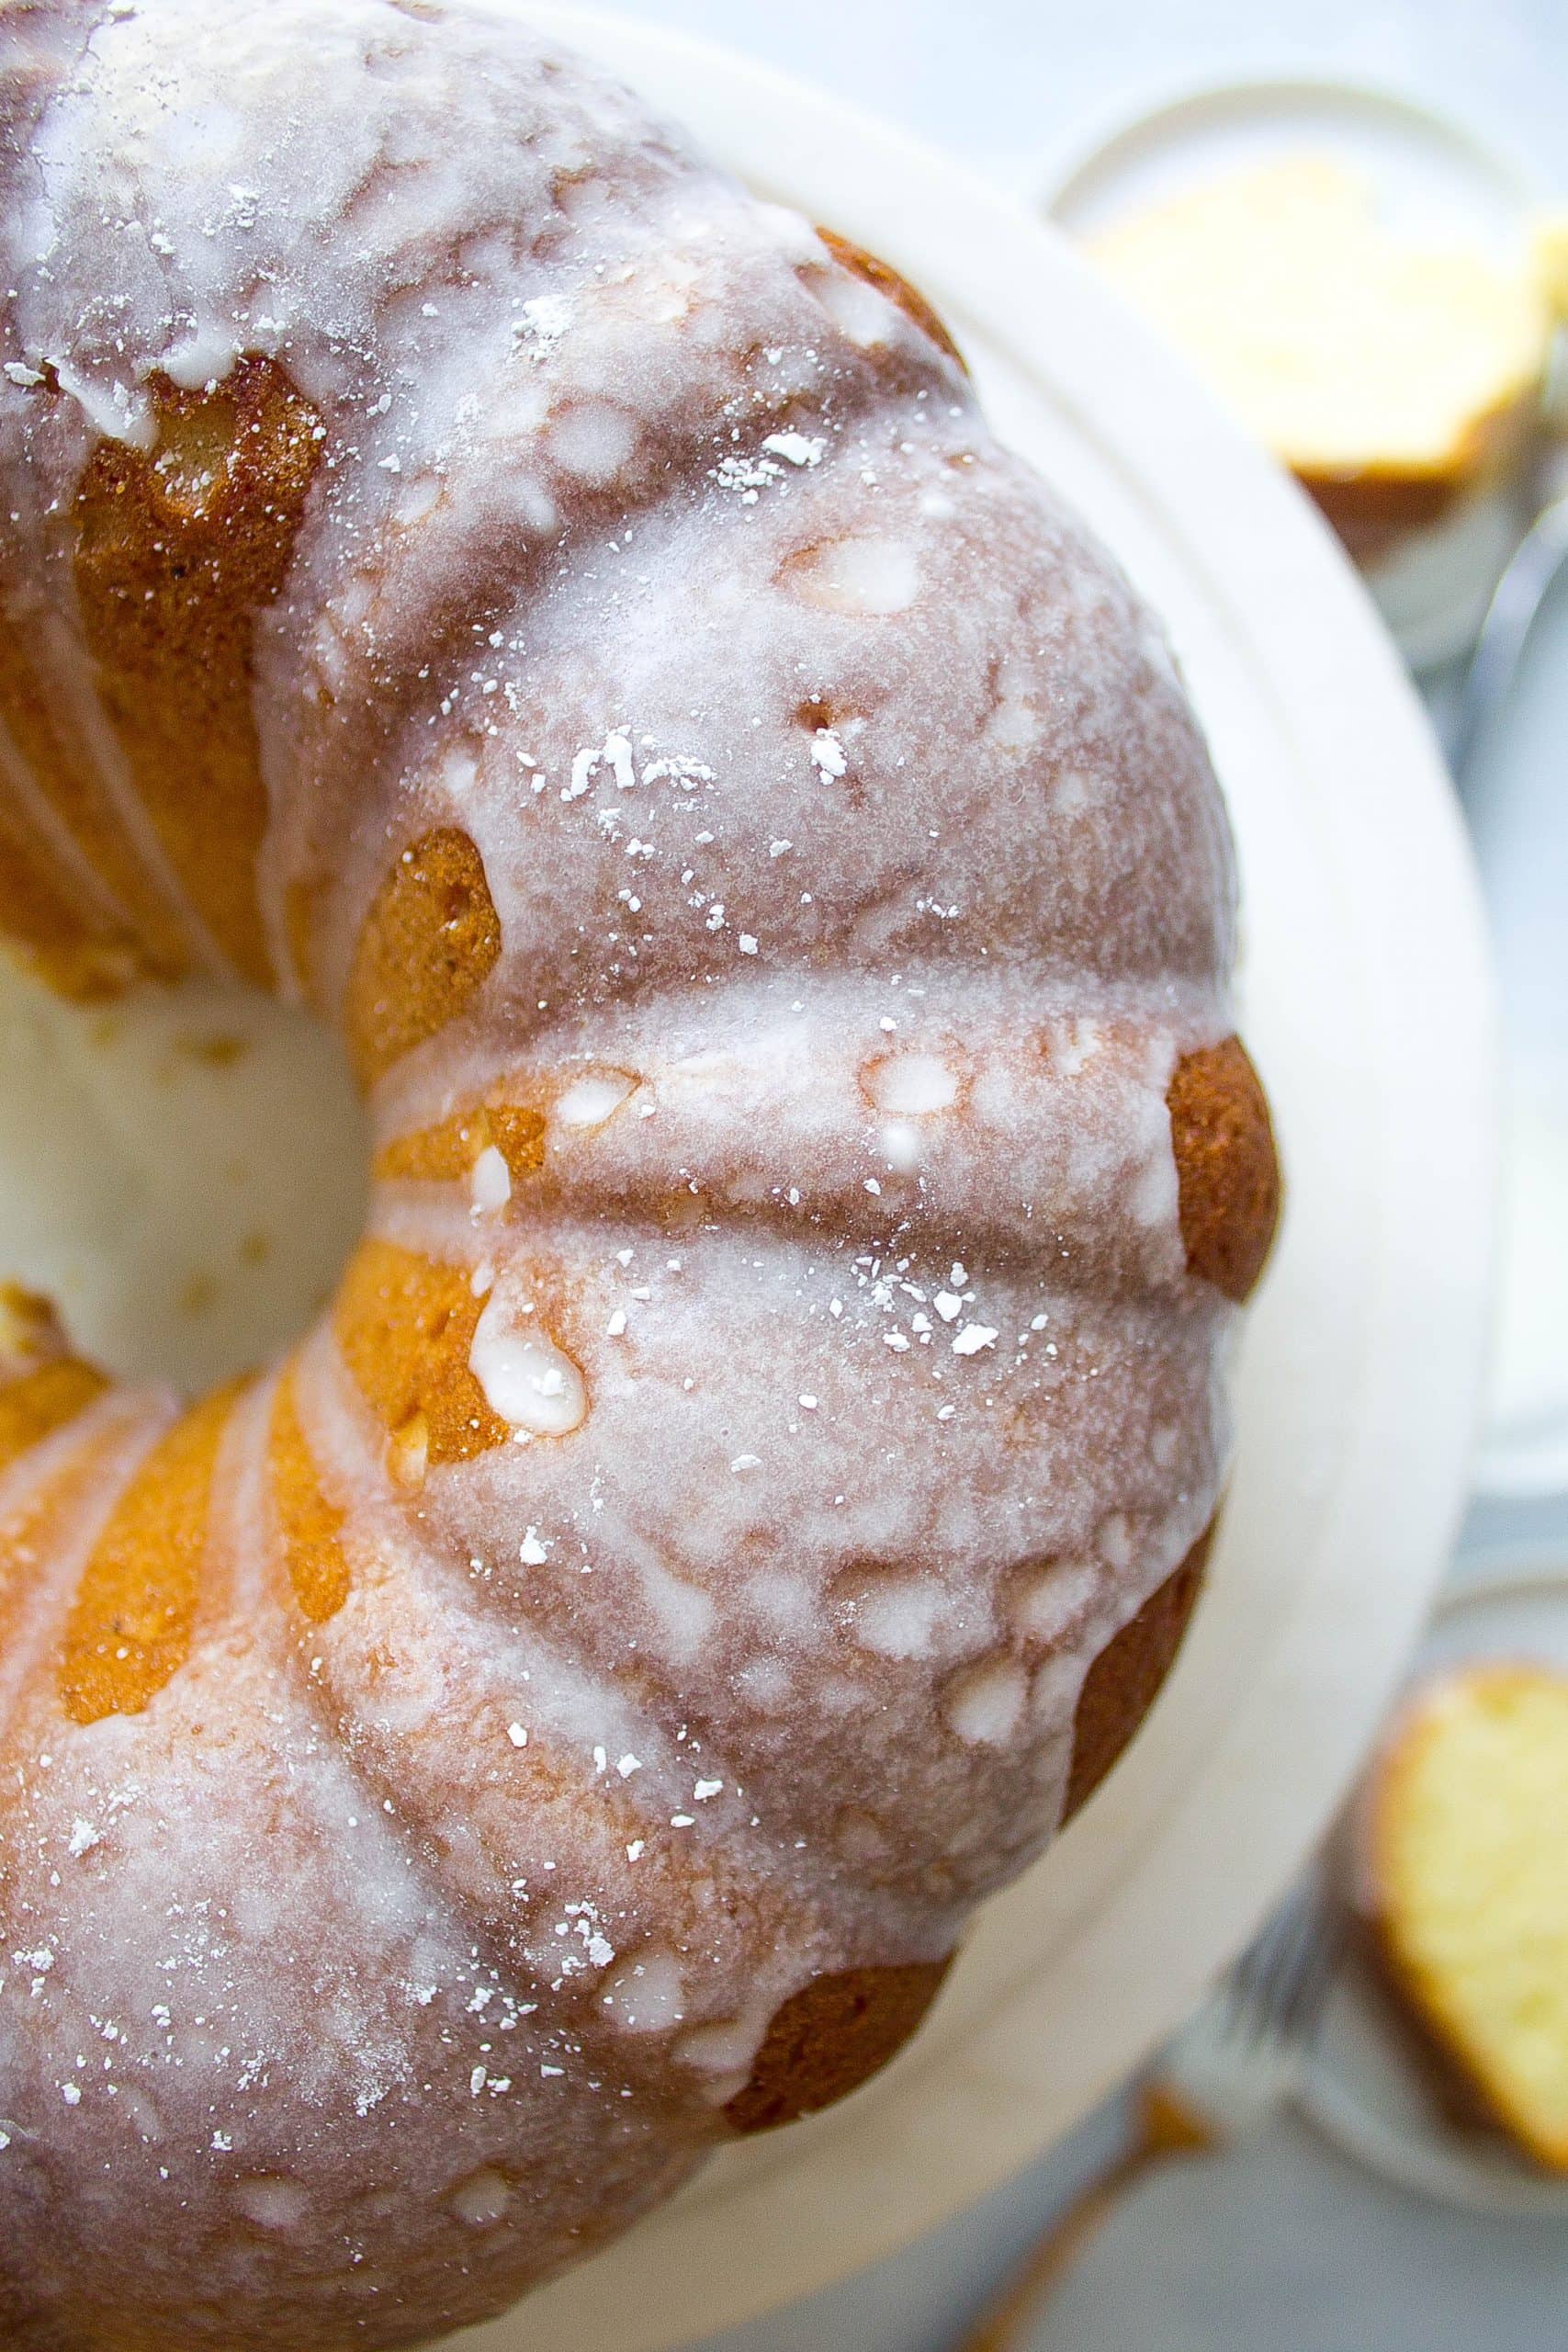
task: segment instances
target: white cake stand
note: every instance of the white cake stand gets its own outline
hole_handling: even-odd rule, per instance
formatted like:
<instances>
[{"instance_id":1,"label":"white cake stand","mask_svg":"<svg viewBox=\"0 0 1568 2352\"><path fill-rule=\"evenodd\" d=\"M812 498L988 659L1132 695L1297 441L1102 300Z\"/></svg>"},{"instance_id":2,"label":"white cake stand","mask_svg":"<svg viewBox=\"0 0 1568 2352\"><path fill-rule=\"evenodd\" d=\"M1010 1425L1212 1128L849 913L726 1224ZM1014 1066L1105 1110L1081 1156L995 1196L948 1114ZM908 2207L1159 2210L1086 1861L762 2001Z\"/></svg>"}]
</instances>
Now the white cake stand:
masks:
<instances>
[{"instance_id":1,"label":"white cake stand","mask_svg":"<svg viewBox=\"0 0 1568 2352\"><path fill-rule=\"evenodd\" d=\"M984 1913L931 2023L895 2067L841 2109L728 2154L627 2240L461 2344L470 2352L659 2352L813 2291L942 2222L1054 2141L1180 2018L1255 1926L1327 1818L1370 1738L1433 1589L1463 1494L1486 1316L1493 1120L1489 994L1478 905L1458 820L1423 718L1360 588L1311 511L1048 228L859 114L763 68L631 21L550 8L532 12L564 38L601 54L756 186L884 254L938 302L969 356L994 422L1089 517L1165 616L1211 739L1239 838L1247 935L1245 1028L1273 1097L1290 1191L1285 1231L1235 1368L1240 1447L1208 1597L1169 1688L1128 1759L1041 1865ZM96 1234L137 1235L134 1185L92 1212L74 1200L94 1153L62 1154L50 1184L9 1145L0 1151L0 1251L88 1316ZM95 1041L8 989L0 1007L0 1090L39 1093L53 1070L93 1132L150 1091L86 1083ZM266 1046L250 1110L273 1129L310 1074ZM130 1043L163 1072L207 1069L146 1034ZM221 1075L206 1115L222 1130Z\"/></svg>"}]
</instances>

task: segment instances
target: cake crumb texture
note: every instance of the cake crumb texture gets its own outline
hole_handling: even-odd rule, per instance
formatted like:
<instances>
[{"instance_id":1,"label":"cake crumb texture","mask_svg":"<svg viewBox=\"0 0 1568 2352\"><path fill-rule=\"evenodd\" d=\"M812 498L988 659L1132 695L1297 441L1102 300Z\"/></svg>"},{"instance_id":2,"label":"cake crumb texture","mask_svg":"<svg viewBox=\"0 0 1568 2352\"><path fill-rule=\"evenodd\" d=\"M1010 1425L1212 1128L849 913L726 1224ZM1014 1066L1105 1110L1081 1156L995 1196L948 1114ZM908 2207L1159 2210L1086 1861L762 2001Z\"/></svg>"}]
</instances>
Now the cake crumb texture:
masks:
<instances>
[{"instance_id":1,"label":"cake crumb texture","mask_svg":"<svg viewBox=\"0 0 1568 2352\"><path fill-rule=\"evenodd\" d=\"M1462 1669L1416 1693L1395 1730L1374 1781L1370 1833L1377 1925L1393 1979L1496 2118L1542 2165L1568 2173L1568 1872L1563 1869L1562 1826L1568 1805L1568 1678L1546 1666L1498 1663Z\"/></svg>"}]
</instances>

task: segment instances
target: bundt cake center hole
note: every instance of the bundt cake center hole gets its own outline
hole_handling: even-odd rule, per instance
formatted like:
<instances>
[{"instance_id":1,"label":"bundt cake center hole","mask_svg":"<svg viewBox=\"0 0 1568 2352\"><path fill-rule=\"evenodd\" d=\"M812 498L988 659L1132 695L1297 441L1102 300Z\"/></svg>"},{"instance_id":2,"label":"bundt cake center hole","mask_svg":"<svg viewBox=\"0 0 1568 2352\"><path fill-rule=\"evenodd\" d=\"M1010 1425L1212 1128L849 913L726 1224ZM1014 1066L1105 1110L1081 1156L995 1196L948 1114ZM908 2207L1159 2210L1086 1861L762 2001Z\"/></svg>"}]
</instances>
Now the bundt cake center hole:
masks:
<instances>
[{"instance_id":1,"label":"bundt cake center hole","mask_svg":"<svg viewBox=\"0 0 1568 2352\"><path fill-rule=\"evenodd\" d=\"M108 1005L69 1005L0 956L0 1282L14 1278L51 1297L76 1347L119 1377L168 1381L191 1396L270 1358L302 1333L331 1293L365 1223L369 1151L366 1119L340 1044L316 1019L254 992L198 984L149 989Z\"/></svg>"}]
</instances>

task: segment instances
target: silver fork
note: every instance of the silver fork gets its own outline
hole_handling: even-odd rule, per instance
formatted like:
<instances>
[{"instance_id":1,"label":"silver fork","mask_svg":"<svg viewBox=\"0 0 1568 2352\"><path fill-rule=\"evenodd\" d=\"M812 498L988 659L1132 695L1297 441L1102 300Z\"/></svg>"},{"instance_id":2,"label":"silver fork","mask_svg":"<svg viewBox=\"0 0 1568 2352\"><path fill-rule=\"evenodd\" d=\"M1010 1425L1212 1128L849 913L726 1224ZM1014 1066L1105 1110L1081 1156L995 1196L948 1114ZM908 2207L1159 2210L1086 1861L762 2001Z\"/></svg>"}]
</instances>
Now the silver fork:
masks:
<instances>
[{"instance_id":1,"label":"silver fork","mask_svg":"<svg viewBox=\"0 0 1568 2352\"><path fill-rule=\"evenodd\" d=\"M1445 735L1450 767L1461 791L1467 784L1474 754L1510 693L1536 619L1568 556L1568 491L1562 479L1567 469L1560 457L1555 467L1557 494L1543 505L1502 576L1487 613Z\"/></svg>"},{"instance_id":2,"label":"silver fork","mask_svg":"<svg viewBox=\"0 0 1568 2352\"><path fill-rule=\"evenodd\" d=\"M1159 2055L1135 2089L1134 2130L1123 2153L1056 2216L958 2344L953 2352L1018 2352L1033 2320L1089 2240L1134 2186L1167 2162L1219 2150L1245 2140L1272 2120L1293 2089L1334 1973L1341 1927L1340 1910L1327 1902L1315 1871L1276 1913L1204 2005Z\"/></svg>"}]
</instances>

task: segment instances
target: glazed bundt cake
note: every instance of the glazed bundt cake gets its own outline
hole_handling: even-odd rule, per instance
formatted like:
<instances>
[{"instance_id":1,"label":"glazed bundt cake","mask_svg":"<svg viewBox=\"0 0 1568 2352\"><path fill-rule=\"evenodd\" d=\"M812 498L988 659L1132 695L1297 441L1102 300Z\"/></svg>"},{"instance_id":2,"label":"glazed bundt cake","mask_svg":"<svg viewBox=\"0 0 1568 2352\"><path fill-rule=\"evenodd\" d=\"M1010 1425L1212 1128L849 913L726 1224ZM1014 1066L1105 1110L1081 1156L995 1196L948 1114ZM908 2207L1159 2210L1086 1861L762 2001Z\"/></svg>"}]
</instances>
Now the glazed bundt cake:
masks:
<instances>
[{"instance_id":1,"label":"glazed bundt cake","mask_svg":"<svg viewBox=\"0 0 1568 2352\"><path fill-rule=\"evenodd\" d=\"M284 991L337 1029L366 1088L376 1137L371 1218L328 1313L281 1363L185 1407L76 1363L45 1306L13 1294L0 1363L0 2336L18 2352L393 2346L485 2315L629 2223L715 2147L852 2090L915 2029L975 1904L1026 1864L1115 1760L1159 1685L1196 1595L1226 1449L1218 1370L1273 1229L1277 1181L1266 1104L1230 1022L1233 860L1217 786L1158 631L1111 563L987 434L946 333L892 271L712 171L621 89L490 14L408 0L7 0L0 9L0 925L51 987L88 1001L198 974Z\"/></svg>"}]
</instances>

